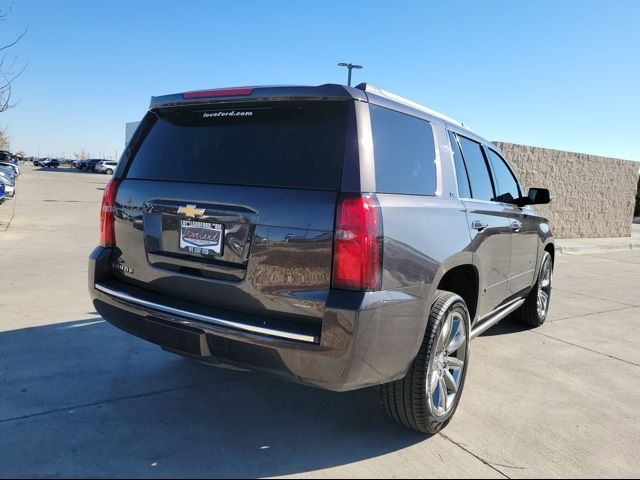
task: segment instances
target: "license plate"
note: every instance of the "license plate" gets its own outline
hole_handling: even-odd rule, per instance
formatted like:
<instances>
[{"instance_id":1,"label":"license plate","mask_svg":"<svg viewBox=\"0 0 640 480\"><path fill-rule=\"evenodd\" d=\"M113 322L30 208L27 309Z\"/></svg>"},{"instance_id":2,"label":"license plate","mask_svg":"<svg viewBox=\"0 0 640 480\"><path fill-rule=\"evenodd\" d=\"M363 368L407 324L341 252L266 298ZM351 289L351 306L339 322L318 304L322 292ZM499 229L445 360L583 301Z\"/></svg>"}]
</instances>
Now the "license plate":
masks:
<instances>
[{"instance_id":1,"label":"license plate","mask_svg":"<svg viewBox=\"0 0 640 480\"><path fill-rule=\"evenodd\" d=\"M192 253L206 255L222 255L223 225L214 223L191 220L181 220L180 229L180 249Z\"/></svg>"}]
</instances>

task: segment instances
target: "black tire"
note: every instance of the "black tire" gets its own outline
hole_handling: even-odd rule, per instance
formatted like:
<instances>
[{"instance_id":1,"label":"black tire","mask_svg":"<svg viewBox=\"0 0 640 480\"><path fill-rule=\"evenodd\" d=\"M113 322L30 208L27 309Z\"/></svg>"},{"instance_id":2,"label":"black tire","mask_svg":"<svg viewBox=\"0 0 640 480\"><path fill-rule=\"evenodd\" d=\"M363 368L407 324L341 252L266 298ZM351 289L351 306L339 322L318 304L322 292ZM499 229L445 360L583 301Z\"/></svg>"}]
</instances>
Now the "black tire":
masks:
<instances>
[{"instance_id":1,"label":"black tire","mask_svg":"<svg viewBox=\"0 0 640 480\"><path fill-rule=\"evenodd\" d=\"M113 170L109 168L109 169L106 170L106 174L111 175L113 174Z\"/></svg>"},{"instance_id":2,"label":"black tire","mask_svg":"<svg viewBox=\"0 0 640 480\"><path fill-rule=\"evenodd\" d=\"M380 391L382 404L388 416L397 422L407 427L424 433L435 434L446 426L450 421L458 406L464 385L469 357L469 348L470 318L467 307L463 299L459 296L450 292L438 291L429 315L426 331L422 345L407 374L403 379L386 384L380 386ZM439 337L446 319L455 312L463 319L458 323L463 324L465 336L464 343L460 348L464 350L464 365L460 374L457 391L448 410L444 415L436 415L433 410L430 396L435 395L435 391L431 394L427 394L427 379L431 377L432 373L431 369L434 362Z\"/></svg>"},{"instance_id":3,"label":"black tire","mask_svg":"<svg viewBox=\"0 0 640 480\"><path fill-rule=\"evenodd\" d=\"M547 317L551 293L551 284L553 268L553 261L549 252L545 251L536 278L536 282L531 291L526 298L525 303L517 310L513 312L512 317L517 322L534 328L543 325ZM547 296L547 304L543 314L540 314L538 307L538 302L541 301L541 296L546 290ZM548 290L543 286L544 274L547 264L549 268L549 279Z\"/></svg>"}]
</instances>

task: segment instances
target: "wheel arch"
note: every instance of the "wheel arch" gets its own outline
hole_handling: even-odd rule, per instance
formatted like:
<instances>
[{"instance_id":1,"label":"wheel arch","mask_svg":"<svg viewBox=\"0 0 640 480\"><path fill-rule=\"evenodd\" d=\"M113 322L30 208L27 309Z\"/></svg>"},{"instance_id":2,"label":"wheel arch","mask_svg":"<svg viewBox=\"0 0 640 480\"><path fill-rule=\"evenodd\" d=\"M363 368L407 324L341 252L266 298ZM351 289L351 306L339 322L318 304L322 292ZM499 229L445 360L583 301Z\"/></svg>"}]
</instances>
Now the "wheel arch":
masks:
<instances>
[{"instance_id":1,"label":"wheel arch","mask_svg":"<svg viewBox=\"0 0 640 480\"><path fill-rule=\"evenodd\" d=\"M552 265L556 264L555 263L555 246L553 242L548 242L544 247L544 251L548 252L551 256Z\"/></svg>"},{"instance_id":2,"label":"wheel arch","mask_svg":"<svg viewBox=\"0 0 640 480\"><path fill-rule=\"evenodd\" d=\"M470 315L470 319L472 323L476 316L480 291L479 273L475 265L469 262L465 262L452 265L444 266L436 277L434 284L435 290L442 290L451 292L460 296L465 302Z\"/></svg>"}]
</instances>

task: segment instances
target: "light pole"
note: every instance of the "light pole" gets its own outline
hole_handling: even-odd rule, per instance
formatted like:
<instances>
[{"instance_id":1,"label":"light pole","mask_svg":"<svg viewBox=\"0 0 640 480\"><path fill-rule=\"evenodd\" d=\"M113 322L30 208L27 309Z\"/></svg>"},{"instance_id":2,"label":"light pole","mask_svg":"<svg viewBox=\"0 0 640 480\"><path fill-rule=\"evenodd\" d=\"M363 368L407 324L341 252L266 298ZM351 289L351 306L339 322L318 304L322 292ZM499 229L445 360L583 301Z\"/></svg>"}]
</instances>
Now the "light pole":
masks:
<instances>
[{"instance_id":1,"label":"light pole","mask_svg":"<svg viewBox=\"0 0 640 480\"><path fill-rule=\"evenodd\" d=\"M363 66L355 64L349 63L339 63L338 66L345 67L348 69L348 86L351 86L351 82L352 70L355 69L361 69L364 67Z\"/></svg>"}]
</instances>

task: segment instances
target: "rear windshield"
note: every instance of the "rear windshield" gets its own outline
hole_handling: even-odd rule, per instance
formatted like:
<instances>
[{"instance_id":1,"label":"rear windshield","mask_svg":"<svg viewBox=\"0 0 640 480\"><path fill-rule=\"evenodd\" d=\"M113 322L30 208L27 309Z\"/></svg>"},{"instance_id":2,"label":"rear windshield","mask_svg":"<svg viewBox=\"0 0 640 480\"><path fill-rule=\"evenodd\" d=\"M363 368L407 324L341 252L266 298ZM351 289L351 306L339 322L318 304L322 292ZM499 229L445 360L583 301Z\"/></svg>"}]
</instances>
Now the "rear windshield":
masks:
<instances>
[{"instance_id":1,"label":"rear windshield","mask_svg":"<svg viewBox=\"0 0 640 480\"><path fill-rule=\"evenodd\" d=\"M340 188L348 115L351 102L324 102L308 101L217 107L213 106L193 108L169 108L149 113L145 135L135 154L126 174L127 178L151 180L261 186L268 186L336 190Z\"/></svg>"}]
</instances>

